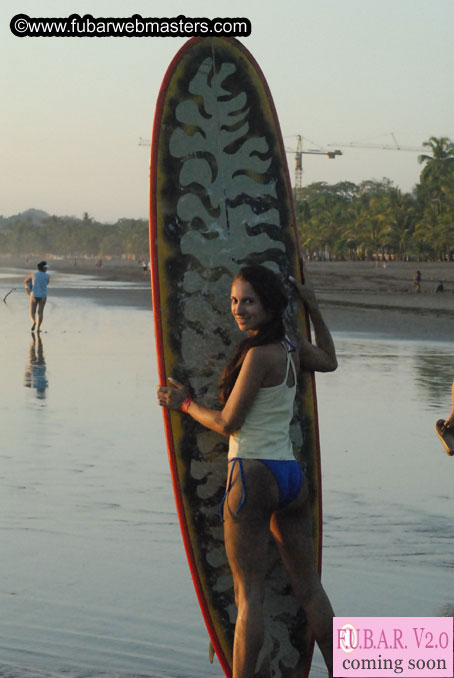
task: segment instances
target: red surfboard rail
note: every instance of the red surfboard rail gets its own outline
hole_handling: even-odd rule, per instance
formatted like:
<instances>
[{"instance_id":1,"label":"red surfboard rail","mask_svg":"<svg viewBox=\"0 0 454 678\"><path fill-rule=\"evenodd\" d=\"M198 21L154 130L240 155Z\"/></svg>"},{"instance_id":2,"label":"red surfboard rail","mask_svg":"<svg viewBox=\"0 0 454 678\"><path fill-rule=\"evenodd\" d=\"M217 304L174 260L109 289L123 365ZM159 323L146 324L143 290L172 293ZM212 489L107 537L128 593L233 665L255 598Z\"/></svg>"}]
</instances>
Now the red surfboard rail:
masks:
<instances>
[{"instance_id":1,"label":"red surfboard rail","mask_svg":"<svg viewBox=\"0 0 454 678\"><path fill-rule=\"evenodd\" d=\"M156 240L157 236L156 201L156 191L153 179L157 174L158 151L157 141L159 134L163 109L163 104L167 91L168 84L172 76L176 65L180 60L183 54L191 48L200 38L192 38L182 47L172 60L165 74L158 96L155 112L152 137L150 164L150 197L149 201L150 249L150 255L153 311L157 352L159 385L167 385L169 376L166 372L164 360L164 345L161 321L161 297L159 281ZM216 655L227 678L231 678L231 664L225 655L223 649L220 644L209 612L197 572L196 562L185 518L181 489L177 481L178 476L170 412L163 407L163 415L165 432L168 448L168 456L171 473L172 483L176 506L184 547L199 605Z\"/></svg>"}]
</instances>

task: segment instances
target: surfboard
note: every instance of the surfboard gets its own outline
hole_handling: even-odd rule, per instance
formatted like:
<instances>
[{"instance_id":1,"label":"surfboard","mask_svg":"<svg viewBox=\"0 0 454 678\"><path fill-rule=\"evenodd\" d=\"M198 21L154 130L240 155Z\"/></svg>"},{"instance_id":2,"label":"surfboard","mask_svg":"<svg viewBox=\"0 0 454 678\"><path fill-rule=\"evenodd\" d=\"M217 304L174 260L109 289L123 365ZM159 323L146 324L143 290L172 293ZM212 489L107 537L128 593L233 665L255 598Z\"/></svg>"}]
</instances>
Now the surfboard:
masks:
<instances>
[{"instance_id":1,"label":"surfboard","mask_svg":"<svg viewBox=\"0 0 454 678\"><path fill-rule=\"evenodd\" d=\"M166 73L157 100L151 148L150 194L150 253L154 318L159 378L162 386L170 376L191 387L196 399L211 408L219 407L217 384L223 368L240 337L230 313L230 288L232 279L241 266L252 261L271 267L287 282L289 274L301 279L301 262L291 188L280 127L268 85L256 61L242 44L230 38L195 38L188 41L175 56ZM184 545L197 596L213 647L226 676L231 676L233 635L236 613L231 575L225 553L219 507L225 488L227 468L227 439L206 429L178 411L163 410L164 424L175 500ZM302 678L309 673L313 644L303 613L292 594L288 580L274 545L270 542L265 601L265 641L257 664L257 675ZM309 478L314 538L319 568L321 559L321 497L320 464L315 387L312 375L304 374L300 380L291 431L295 452ZM287 321L290 333L310 334L308 320L291 284L285 282L290 299Z\"/></svg>"}]
</instances>

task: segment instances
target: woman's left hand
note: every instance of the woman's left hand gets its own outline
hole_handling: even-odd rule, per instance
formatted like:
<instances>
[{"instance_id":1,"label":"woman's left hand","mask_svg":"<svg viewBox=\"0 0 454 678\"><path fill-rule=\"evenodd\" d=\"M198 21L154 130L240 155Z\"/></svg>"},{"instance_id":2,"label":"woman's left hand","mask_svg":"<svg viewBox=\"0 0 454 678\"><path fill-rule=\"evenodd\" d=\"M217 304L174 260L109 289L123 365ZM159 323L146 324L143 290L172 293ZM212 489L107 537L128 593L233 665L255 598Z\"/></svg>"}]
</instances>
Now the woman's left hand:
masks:
<instances>
[{"instance_id":1,"label":"woman's left hand","mask_svg":"<svg viewBox=\"0 0 454 678\"><path fill-rule=\"evenodd\" d=\"M157 393L158 401L159 405L171 409L180 409L184 401L189 395L188 390L181 384L174 379L169 377L168 380L173 385L169 387L163 386L158 386Z\"/></svg>"},{"instance_id":2,"label":"woman's left hand","mask_svg":"<svg viewBox=\"0 0 454 678\"><path fill-rule=\"evenodd\" d=\"M318 304L313 286L306 273L305 275L304 283L300 282L292 276L289 276L289 279L296 289L301 299L306 306L308 311L318 308Z\"/></svg>"}]
</instances>

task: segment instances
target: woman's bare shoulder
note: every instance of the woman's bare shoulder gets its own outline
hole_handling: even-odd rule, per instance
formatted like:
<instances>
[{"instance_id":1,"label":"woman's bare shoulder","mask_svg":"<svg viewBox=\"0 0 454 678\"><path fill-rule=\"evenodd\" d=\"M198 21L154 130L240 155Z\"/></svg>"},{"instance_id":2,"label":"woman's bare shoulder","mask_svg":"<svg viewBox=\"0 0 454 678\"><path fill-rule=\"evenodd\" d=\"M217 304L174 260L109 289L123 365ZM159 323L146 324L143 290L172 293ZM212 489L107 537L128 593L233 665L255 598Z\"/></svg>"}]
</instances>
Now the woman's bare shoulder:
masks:
<instances>
[{"instance_id":1,"label":"woman's bare shoulder","mask_svg":"<svg viewBox=\"0 0 454 678\"><path fill-rule=\"evenodd\" d=\"M279 368L285 364L282 342L275 342L250 348L247 355L249 364L260 369L260 371L264 373L268 372L274 368Z\"/></svg>"},{"instance_id":2,"label":"woman's bare shoulder","mask_svg":"<svg viewBox=\"0 0 454 678\"><path fill-rule=\"evenodd\" d=\"M278 342L268 344L252 347L249 349L248 354L251 358L255 360L268 359L278 355L282 355L282 344Z\"/></svg>"}]
</instances>

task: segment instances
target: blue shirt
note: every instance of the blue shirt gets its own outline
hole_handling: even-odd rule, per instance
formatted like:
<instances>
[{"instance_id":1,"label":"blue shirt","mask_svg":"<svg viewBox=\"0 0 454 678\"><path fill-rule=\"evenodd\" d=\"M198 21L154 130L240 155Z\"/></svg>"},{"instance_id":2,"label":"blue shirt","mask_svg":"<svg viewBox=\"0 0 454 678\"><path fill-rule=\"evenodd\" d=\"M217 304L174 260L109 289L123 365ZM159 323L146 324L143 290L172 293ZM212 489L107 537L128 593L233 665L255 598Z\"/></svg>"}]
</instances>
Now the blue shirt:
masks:
<instances>
[{"instance_id":1,"label":"blue shirt","mask_svg":"<svg viewBox=\"0 0 454 678\"><path fill-rule=\"evenodd\" d=\"M33 297L38 298L47 297L47 286L50 279L50 275L42 271L36 271L33 275Z\"/></svg>"}]
</instances>

